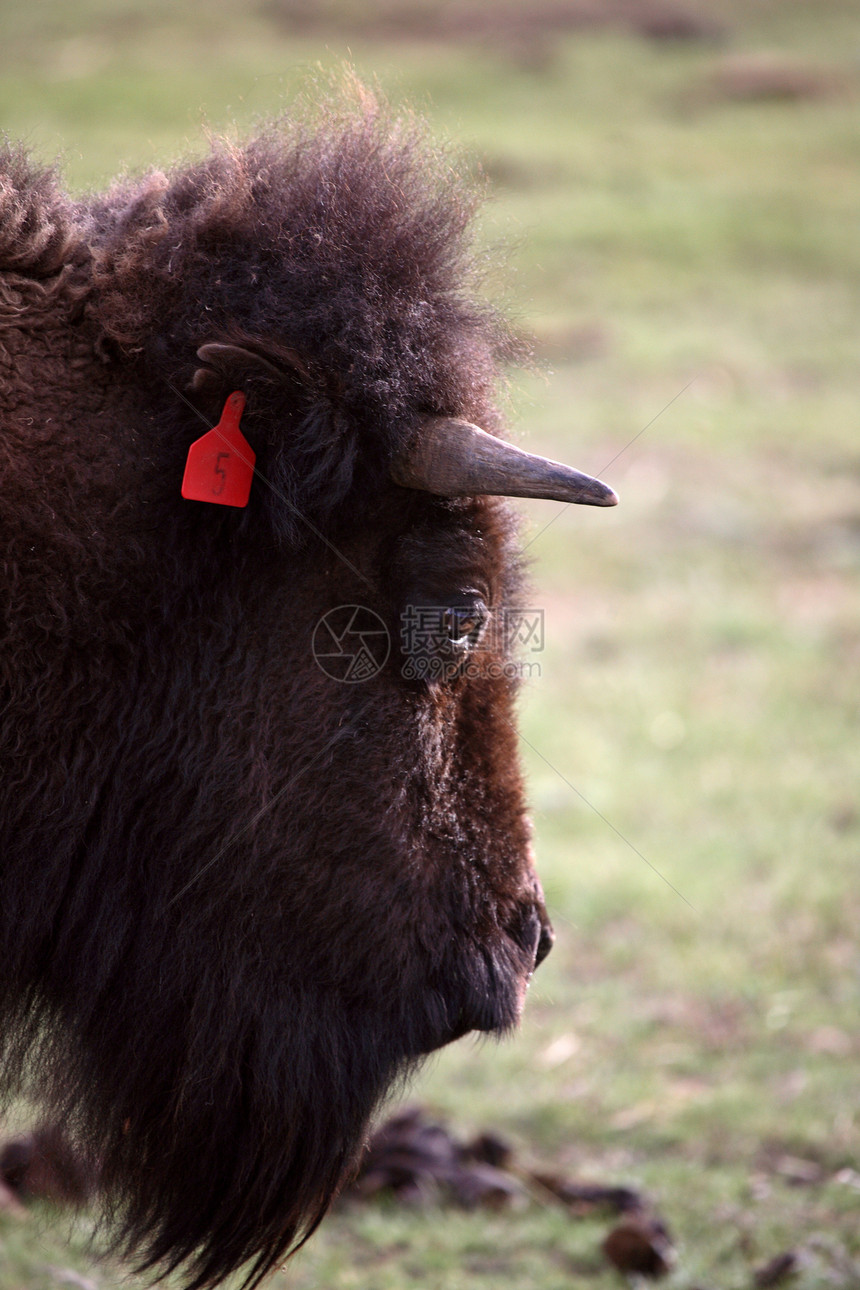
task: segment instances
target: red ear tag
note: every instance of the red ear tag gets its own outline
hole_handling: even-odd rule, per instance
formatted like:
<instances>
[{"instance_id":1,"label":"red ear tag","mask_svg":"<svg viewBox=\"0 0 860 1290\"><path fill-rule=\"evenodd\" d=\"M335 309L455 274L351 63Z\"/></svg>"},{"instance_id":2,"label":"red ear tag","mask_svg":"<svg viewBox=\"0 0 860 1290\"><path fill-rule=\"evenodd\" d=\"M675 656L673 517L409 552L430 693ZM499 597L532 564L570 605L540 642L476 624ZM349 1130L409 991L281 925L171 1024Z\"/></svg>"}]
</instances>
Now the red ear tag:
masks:
<instances>
[{"instance_id":1,"label":"red ear tag","mask_svg":"<svg viewBox=\"0 0 860 1290\"><path fill-rule=\"evenodd\" d=\"M237 391L228 396L218 425L194 442L189 449L181 490L183 498L242 508L248 504L256 455L241 431L239 423L246 401L243 392Z\"/></svg>"}]
</instances>

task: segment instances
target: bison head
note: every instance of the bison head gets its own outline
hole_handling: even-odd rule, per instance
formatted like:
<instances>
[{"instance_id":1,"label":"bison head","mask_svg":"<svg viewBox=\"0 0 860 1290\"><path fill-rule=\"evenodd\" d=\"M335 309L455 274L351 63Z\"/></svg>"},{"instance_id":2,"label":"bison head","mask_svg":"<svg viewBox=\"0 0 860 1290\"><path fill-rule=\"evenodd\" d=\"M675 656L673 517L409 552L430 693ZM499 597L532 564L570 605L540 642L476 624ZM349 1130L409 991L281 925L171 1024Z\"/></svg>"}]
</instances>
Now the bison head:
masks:
<instances>
[{"instance_id":1,"label":"bison head","mask_svg":"<svg viewBox=\"0 0 860 1290\"><path fill-rule=\"evenodd\" d=\"M315 1227L350 1169L377 1100L424 1054L471 1030L503 1032L517 1022L529 977L552 941L533 862L516 746L511 630L524 596L507 493L612 504L605 486L502 443L493 391L512 342L472 293L466 235L472 202L415 132L367 106L314 128L282 126L241 147L218 142L205 162L122 185L93 202L73 204L17 154L7 154L0 218L0 335L3 370L0 797L3 1079L8 1092L26 1086L58 1114L99 1167L119 1246L150 1270L183 1267L190 1286L210 1285L241 1265L253 1283ZM189 446L208 425L245 401L241 428L257 468L247 507L185 500L179 492Z\"/></svg>"}]
</instances>

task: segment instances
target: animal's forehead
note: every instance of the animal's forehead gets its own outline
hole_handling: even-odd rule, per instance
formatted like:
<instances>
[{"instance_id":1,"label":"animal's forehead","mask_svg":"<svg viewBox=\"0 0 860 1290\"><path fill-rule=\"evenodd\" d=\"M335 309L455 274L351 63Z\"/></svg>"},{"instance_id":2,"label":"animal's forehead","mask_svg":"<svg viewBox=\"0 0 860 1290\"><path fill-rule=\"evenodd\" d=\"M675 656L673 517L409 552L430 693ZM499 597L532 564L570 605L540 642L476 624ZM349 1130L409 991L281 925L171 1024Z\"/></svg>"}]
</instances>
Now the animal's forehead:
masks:
<instances>
[{"instance_id":1,"label":"animal's forehead","mask_svg":"<svg viewBox=\"0 0 860 1290\"><path fill-rule=\"evenodd\" d=\"M519 582L519 565L515 540L515 520L510 506L499 498L474 498L455 506L436 503L398 534L392 545L390 567L393 578L404 587L443 594L472 588L494 598L507 598Z\"/></svg>"}]
</instances>

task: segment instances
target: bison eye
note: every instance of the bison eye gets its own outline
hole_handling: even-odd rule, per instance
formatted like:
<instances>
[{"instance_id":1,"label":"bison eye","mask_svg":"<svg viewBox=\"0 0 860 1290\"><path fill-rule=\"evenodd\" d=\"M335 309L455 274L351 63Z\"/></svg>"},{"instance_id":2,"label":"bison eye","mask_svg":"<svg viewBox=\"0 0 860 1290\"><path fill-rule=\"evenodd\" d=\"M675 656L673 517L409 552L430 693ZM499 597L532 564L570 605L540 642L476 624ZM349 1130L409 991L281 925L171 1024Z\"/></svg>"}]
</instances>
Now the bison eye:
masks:
<instances>
[{"instance_id":1,"label":"bison eye","mask_svg":"<svg viewBox=\"0 0 860 1290\"><path fill-rule=\"evenodd\" d=\"M490 612L482 599L477 598L465 604L447 608L443 615L443 627L449 640L463 649L478 642Z\"/></svg>"},{"instance_id":2,"label":"bison eye","mask_svg":"<svg viewBox=\"0 0 860 1290\"><path fill-rule=\"evenodd\" d=\"M451 681L461 676L472 652L485 635L491 613L479 592L470 590L460 590L452 596L430 602L424 597L407 600L401 619L401 649L404 659L401 674L404 679L432 683Z\"/></svg>"}]
</instances>

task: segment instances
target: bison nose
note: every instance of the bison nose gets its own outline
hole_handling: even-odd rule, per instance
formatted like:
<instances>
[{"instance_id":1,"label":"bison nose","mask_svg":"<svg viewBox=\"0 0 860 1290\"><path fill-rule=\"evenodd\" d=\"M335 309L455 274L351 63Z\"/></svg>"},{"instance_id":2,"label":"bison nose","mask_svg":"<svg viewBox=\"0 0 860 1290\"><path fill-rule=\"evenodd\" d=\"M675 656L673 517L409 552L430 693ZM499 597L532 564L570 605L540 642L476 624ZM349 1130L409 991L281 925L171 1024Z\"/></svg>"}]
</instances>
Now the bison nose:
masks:
<instances>
[{"instance_id":1,"label":"bison nose","mask_svg":"<svg viewBox=\"0 0 860 1290\"><path fill-rule=\"evenodd\" d=\"M535 957L535 969L542 963L549 953L554 943L555 937L552 926L545 911L541 909L540 920L540 932Z\"/></svg>"},{"instance_id":2,"label":"bison nose","mask_svg":"<svg viewBox=\"0 0 860 1290\"><path fill-rule=\"evenodd\" d=\"M531 961L530 972L534 971L544 960L552 948L554 941L554 934L542 899L539 899L524 912L523 921L517 931L511 931L515 940Z\"/></svg>"}]
</instances>

